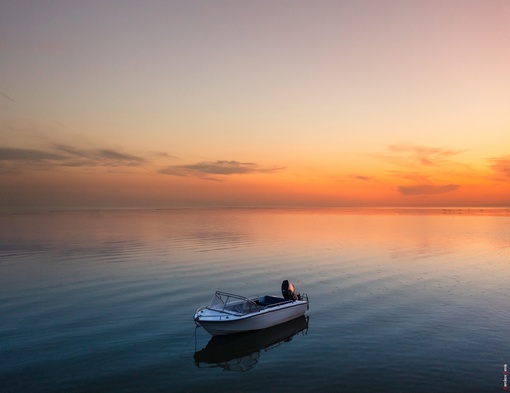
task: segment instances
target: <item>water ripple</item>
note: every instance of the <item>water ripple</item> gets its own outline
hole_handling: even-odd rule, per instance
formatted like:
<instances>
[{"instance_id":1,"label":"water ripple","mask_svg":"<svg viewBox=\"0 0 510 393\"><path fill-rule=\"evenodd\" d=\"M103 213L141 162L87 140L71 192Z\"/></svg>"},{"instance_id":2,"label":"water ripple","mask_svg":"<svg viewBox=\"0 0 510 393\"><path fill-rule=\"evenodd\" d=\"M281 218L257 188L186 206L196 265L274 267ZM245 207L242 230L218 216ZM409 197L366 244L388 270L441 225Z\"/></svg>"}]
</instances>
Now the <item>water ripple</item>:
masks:
<instances>
[{"instance_id":1,"label":"water ripple","mask_svg":"<svg viewBox=\"0 0 510 393\"><path fill-rule=\"evenodd\" d=\"M32 391L198 391L224 391L226 386L234 386L236 390L269 390L278 382L295 391L435 391L493 391L501 388L499 377L510 350L508 335L510 293L506 275L510 253L507 217L478 215L362 214L325 211L194 211L86 212L9 216L0 230L0 347L3 355L0 365L0 391L5 392ZM208 302L216 289L243 294L278 294L283 279L290 279L300 291L308 293L311 303L307 335L263 353L252 368L241 377L213 369L197 369L192 355L207 345L211 337L195 326L191 318L196 308Z\"/></svg>"}]
</instances>

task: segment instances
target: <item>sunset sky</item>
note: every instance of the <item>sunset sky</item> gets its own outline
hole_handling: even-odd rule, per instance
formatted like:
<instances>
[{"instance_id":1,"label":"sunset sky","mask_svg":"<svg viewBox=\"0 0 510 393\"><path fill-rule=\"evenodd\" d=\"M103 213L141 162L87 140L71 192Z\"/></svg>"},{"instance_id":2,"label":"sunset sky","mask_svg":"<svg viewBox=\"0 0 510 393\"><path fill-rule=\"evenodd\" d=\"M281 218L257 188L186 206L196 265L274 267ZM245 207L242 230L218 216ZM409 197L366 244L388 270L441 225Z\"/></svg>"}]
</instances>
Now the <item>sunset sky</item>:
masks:
<instances>
[{"instance_id":1,"label":"sunset sky","mask_svg":"<svg viewBox=\"0 0 510 393\"><path fill-rule=\"evenodd\" d=\"M510 206L510 0L368 1L36 1L8 0L0 2L0 208L249 206Z\"/></svg>"}]
</instances>

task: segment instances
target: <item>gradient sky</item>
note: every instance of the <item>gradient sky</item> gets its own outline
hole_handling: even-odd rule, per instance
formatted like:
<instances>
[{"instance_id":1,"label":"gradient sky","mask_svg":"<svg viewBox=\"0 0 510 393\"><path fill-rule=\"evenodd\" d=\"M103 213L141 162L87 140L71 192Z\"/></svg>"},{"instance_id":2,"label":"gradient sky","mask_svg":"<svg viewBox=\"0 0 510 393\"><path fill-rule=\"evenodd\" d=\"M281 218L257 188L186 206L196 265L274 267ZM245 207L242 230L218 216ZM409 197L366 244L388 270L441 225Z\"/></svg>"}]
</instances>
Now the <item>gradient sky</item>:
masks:
<instances>
[{"instance_id":1,"label":"gradient sky","mask_svg":"<svg viewBox=\"0 0 510 393\"><path fill-rule=\"evenodd\" d=\"M0 208L242 206L510 206L510 0L368 1L4 1L0 2Z\"/></svg>"}]
</instances>

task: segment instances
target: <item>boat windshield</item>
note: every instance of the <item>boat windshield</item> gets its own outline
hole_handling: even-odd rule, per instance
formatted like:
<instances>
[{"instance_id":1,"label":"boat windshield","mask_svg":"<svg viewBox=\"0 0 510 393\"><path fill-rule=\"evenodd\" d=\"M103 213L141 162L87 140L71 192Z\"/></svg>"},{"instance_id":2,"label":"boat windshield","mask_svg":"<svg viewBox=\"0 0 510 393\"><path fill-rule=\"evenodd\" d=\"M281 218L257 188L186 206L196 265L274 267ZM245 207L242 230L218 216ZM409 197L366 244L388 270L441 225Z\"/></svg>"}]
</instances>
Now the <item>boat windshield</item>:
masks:
<instances>
[{"instance_id":1,"label":"boat windshield","mask_svg":"<svg viewBox=\"0 0 510 393\"><path fill-rule=\"evenodd\" d=\"M213 297L208 307L209 309L224 312L240 315L254 313L260 311L260 309L255 302L249 299L242 296L227 293L223 292L217 291Z\"/></svg>"}]
</instances>

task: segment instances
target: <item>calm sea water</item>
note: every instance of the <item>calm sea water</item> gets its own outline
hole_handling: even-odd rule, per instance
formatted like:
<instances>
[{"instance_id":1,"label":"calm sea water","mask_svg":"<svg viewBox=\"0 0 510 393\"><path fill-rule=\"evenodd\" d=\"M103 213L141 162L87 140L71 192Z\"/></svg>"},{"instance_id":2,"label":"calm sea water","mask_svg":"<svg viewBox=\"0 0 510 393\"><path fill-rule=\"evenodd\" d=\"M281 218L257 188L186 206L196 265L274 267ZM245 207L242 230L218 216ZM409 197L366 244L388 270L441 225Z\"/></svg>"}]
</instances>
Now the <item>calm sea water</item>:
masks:
<instances>
[{"instance_id":1,"label":"calm sea water","mask_svg":"<svg viewBox=\"0 0 510 393\"><path fill-rule=\"evenodd\" d=\"M305 392L498 392L504 389L503 367L510 362L510 213L484 211L338 210L188 210L53 212L0 215L0 392L239 392L282 391ZM208 302L216 289L247 295L278 294L282 280L290 279L299 291L308 293L311 302L307 317L267 331L217 339L196 327L192 319L195 309Z\"/></svg>"}]
</instances>

